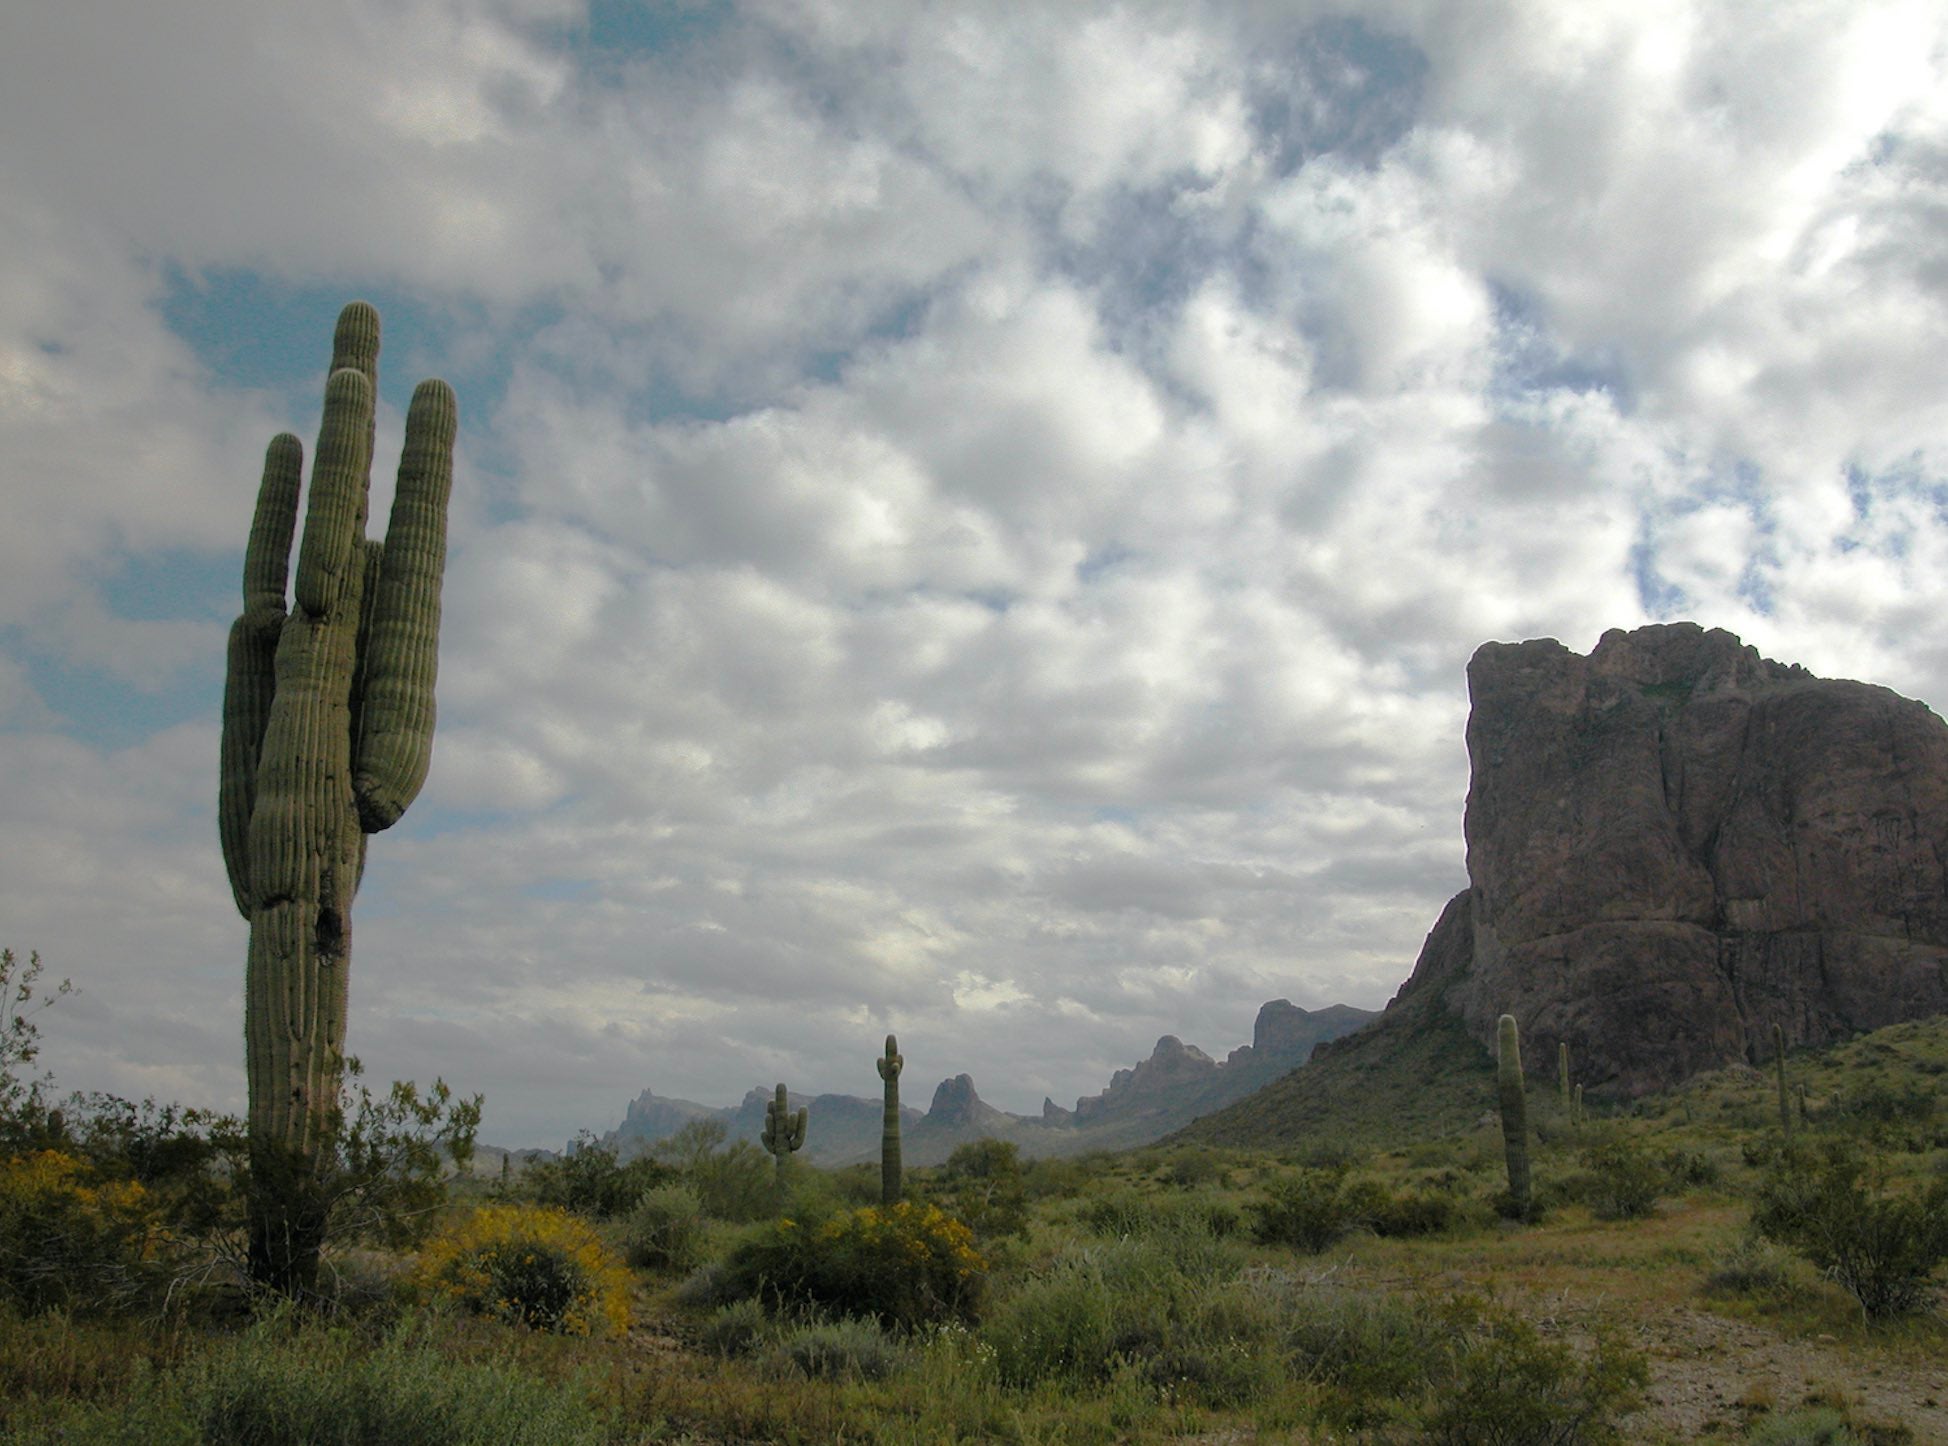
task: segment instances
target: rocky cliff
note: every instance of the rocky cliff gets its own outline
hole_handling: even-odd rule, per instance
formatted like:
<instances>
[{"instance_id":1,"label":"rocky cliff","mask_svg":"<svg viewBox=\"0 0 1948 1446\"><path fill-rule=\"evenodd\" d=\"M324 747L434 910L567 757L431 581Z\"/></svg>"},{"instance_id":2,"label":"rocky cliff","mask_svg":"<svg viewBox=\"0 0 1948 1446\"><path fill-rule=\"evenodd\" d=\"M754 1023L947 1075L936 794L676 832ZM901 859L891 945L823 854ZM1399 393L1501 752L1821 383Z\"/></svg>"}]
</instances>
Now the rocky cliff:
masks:
<instances>
[{"instance_id":1,"label":"rocky cliff","mask_svg":"<svg viewBox=\"0 0 1948 1446\"><path fill-rule=\"evenodd\" d=\"M1435 989L1485 1046L1500 1012L1516 1014L1531 1058L1547 1060L1566 1039L1581 1080L1628 1095L1654 1089L1729 1060L1763 1058L1775 1022L1791 1043L1817 1043L1948 1009L1948 727L1925 706L1880 687L1825 678L1765 659L1730 633L1682 623L1608 632L1586 658L1551 640L1482 646L1469 664L1471 785L1464 819L1470 886L1444 910L1401 997Z\"/></svg>"}]
</instances>

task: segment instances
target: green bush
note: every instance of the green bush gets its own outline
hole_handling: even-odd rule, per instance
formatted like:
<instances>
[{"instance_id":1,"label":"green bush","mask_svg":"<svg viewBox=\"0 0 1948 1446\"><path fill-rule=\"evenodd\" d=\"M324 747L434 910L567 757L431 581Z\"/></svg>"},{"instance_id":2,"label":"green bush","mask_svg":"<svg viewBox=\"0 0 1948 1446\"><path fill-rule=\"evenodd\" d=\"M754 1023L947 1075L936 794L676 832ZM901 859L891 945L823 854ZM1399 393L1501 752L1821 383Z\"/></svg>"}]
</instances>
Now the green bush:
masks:
<instances>
[{"instance_id":1,"label":"green bush","mask_svg":"<svg viewBox=\"0 0 1948 1446\"><path fill-rule=\"evenodd\" d=\"M1751 1220L1758 1234L1788 1246L1816 1265L1856 1298L1869 1320L1913 1312L1925 1305L1931 1292L1930 1275L1948 1256L1948 1179L1937 1179L1924 1189L1896 1190L1889 1185L1884 1169L1846 1142L1833 1142L1817 1153L1799 1150L1784 1152L1762 1179Z\"/></svg>"},{"instance_id":2,"label":"green bush","mask_svg":"<svg viewBox=\"0 0 1948 1446\"><path fill-rule=\"evenodd\" d=\"M1254 1238L1264 1245L1287 1245L1306 1253L1318 1253L1360 1223L1353 1202L1348 1197L1343 1177L1336 1170L1304 1169L1270 1183L1265 1197L1249 1206Z\"/></svg>"},{"instance_id":3,"label":"green bush","mask_svg":"<svg viewBox=\"0 0 1948 1446\"><path fill-rule=\"evenodd\" d=\"M585 1220L558 1209L489 1205L429 1241L414 1271L414 1284L431 1298L450 1301L515 1324L573 1335L619 1334L629 1326L631 1280L627 1271Z\"/></svg>"},{"instance_id":4,"label":"green bush","mask_svg":"<svg viewBox=\"0 0 1948 1446\"><path fill-rule=\"evenodd\" d=\"M1386 1194L1371 1203L1366 1211L1364 1223L1377 1235L1388 1238L1418 1237L1442 1233L1455 1225L1462 1215L1460 1203L1452 1193L1444 1190L1423 1188L1395 1194Z\"/></svg>"},{"instance_id":5,"label":"green bush","mask_svg":"<svg viewBox=\"0 0 1948 1446\"><path fill-rule=\"evenodd\" d=\"M1607 1220L1642 1219L1654 1214L1657 1201L1669 1177L1664 1167L1630 1137L1619 1135L1594 1145L1583 1152L1582 1161L1589 1174L1585 1198L1597 1218Z\"/></svg>"},{"instance_id":6,"label":"green bush","mask_svg":"<svg viewBox=\"0 0 1948 1446\"><path fill-rule=\"evenodd\" d=\"M1190 1232L1164 1232L1072 1248L1032 1275L997 1308L982 1332L1003 1382L1028 1388L1044 1382L1101 1383L1126 1370L1169 1398L1197 1400L1212 1406L1235 1406L1257 1398L1277 1380L1279 1318L1275 1307L1241 1278L1238 1247Z\"/></svg>"},{"instance_id":7,"label":"green bush","mask_svg":"<svg viewBox=\"0 0 1948 1446\"><path fill-rule=\"evenodd\" d=\"M599 1446L608 1439L607 1424L578 1392L561 1390L509 1366L453 1362L431 1346L426 1325L409 1323L373 1346L352 1331L293 1327L280 1315L170 1373L155 1373L128 1401L75 1405L45 1421L40 1431L11 1437L23 1443L85 1441L100 1446L312 1446L323 1442L411 1443L415 1446Z\"/></svg>"},{"instance_id":8,"label":"green bush","mask_svg":"<svg viewBox=\"0 0 1948 1446\"><path fill-rule=\"evenodd\" d=\"M788 1331L778 1338L775 1349L780 1359L800 1374L810 1379L879 1381L897 1372L904 1363L904 1353L875 1320L844 1319L811 1323Z\"/></svg>"},{"instance_id":9,"label":"green bush","mask_svg":"<svg viewBox=\"0 0 1948 1446\"><path fill-rule=\"evenodd\" d=\"M740 1241L725 1261L724 1288L736 1297L757 1297L774 1308L812 1307L835 1315L870 1317L888 1325L910 1328L951 1319L971 1319L979 1309L987 1268L966 1226L933 1206L904 1201L890 1207L867 1207L813 1223L784 1218Z\"/></svg>"},{"instance_id":10,"label":"green bush","mask_svg":"<svg viewBox=\"0 0 1948 1446\"><path fill-rule=\"evenodd\" d=\"M1596 1446L1621 1440L1617 1420L1635 1405L1650 1378L1643 1358L1602 1334L1587 1357L1580 1357L1565 1343L1545 1341L1533 1325L1507 1309L1464 1297L1449 1302L1442 1313L1450 1331L1451 1356L1423 1424L1424 1439L1439 1446Z\"/></svg>"},{"instance_id":11,"label":"green bush","mask_svg":"<svg viewBox=\"0 0 1948 1446\"><path fill-rule=\"evenodd\" d=\"M1165 1233L1203 1234L1222 1239L1237 1235L1242 1229L1242 1215L1236 1206L1225 1200L1199 1193L1161 1195L1122 1190L1092 1200L1078 1212L1078 1222L1094 1234L1110 1238L1123 1238Z\"/></svg>"},{"instance_id":12,"label":"green bush","mask_svg":"<svg viewBox=\"0 0 1948 1446\"><path fill-rule=\"evenodd\" d=\"M666 1185L645 1190L629 1213L624 1236L625 1259L634 1267L689 1271L698 1264L704 1225L701 1201L694 1191L682 1185Z\"/></svg>"},{"instance_id":13,"label":"green bush","mask_svg":"<svg viewBox=\"0 0 1948 1446\"><path fill-rule=\"evenodd\" d=\"M703 1156L683 1176L696 1192L707 1217L732 1222L751 1222L774 1214L777 1199L774 1188L776 1169L774 1159L750 1140L739 1140L722 1150Z\"/></svg>"},{"instance_id":14,"label":"green bush","mask_svg":"<svg viewBox=\"0 0 1948 1446\"><path fill-rule=\"evenodd\" d=\"M754 1297L730 1302L716 1309L701 1329L701 1342L705 1349L727 1358L748 1355L773 1334L772 1324L761 1302Z\"/></svg>"},{"instance_id":15,"label":"green bush","mask_svg":"<svg viewBox=\"0 0 1948 1446\"><path fill-rule=\"evenodd\" d=\"M623 1164L615 1147L599 1142L585 1131L559 1160L532 1163L524 1174L522 1182L536 1204L604 1220L628 1213L647 1190L672 1183L677 1177L674 1168L646 1155Z\"/></svg>"},{"instance_id":16,"label":"green bush","mask_svg":"<svg viewBox=\"0 0 1948 1446\"><path fill-rule=\"evenodd\" d=\"M1763 1300L1786 1301L1797 1295L1799 1288L1793 1277L1790 1258L1779 1246L1749 1234L1726 1252L1706 1275L1703 1286L1708 1293L1723 1295L1740 1295Z\"/></svg>"},{"instance_id":17,"label":"green bush","mask_svg":"<svg viewBox=\"0 0 1948 1446\"><path fill-rule=\"evenodd\" d=\"M1017 1145L994 1139L983 1139L957 1147L934 1177L925 1183L924 1196L967 1225L979 1239L987 1240L1006 1235L1026 1236L1028 1226L1026 1180Z\"/></svg>"}]
</instances>

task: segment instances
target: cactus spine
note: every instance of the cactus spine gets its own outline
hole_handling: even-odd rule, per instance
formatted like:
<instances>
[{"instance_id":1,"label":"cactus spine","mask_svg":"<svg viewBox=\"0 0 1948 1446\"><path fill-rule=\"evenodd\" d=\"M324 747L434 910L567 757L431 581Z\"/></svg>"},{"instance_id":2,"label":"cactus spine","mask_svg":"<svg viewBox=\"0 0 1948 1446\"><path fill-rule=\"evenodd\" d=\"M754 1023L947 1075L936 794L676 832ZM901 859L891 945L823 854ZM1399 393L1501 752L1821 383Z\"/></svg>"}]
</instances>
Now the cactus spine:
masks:
<instances>
[{"instance_id":1,"label":"cactus spine","mask_svg":"<svg viewBox=\"0 0 1948 1446\"><path fill-rule=\"evenodd\" d=\"M882 1138L882 1205L889 1207L899 1202L902 1192L902 1171L898 1079L903 1067L903 1056L898 1052L896 1037L890 1033L886 1038L884 1055L875 1062L884 1084L884 1112Z\"/></svg>"},{"instance_id":2,"label":"cactus spine","mask_svg":"<svg viewBox=\"0 0 1948 1446\"><path fill-rule=\"evenodd\" d=\"M1782 1026L1775 1022L1772 1027L1777 1085L1779 1117L1783 1136L1789 1139L1793 1132L1791 1109L1789 1100L1784 1039Z\"/></svg>"},{"instance_id":3,"label":"cactus spine","mask_svg":"<svg viewBox=\"0 0 1948 1446\"><path fill-rule=\"evenodd\" d=\"M808 1120L808 1109L802 1106L794 1113L789 1108L786 1086L778 1082L773 1100L767 1103L766 1120L761 1139L764 1148L775 1156L777 1168L777 1179L782 1183L790 1154L801 1148L805 1142Z\"/></svg>"},{"instance_id":4,"label":"cactus spine","mask_svg":"<svg viewBox=\"0 0 1948 1446\"><path fill-rule=\"evenodd\" d=\"M1517 1212L1526 1219L1530 1211L1531 1187L1527 1140L1526 1101L1517 1023L1512 1015L1503 1014L1498 1021L1497 1049L1499 1106L1505 1146L1510 1198Z\"/></svg>"},{"instance_id":5,"label":"cactus spine","mask_svg":"<svg viewBox=\"0 0 1948 1446\"><path fill-rule=\"evenodd\" d=\"M395 823L418 793L430 763L441 586L457 407L444 381L422 381L412 397L386 544L365 538L380 327L375 309L356 301L339 315L295 578L289 576L302 473L302 444L287 432L269 444L243 568L244 609L230 633L222 728L218 812L222 850L235 902L249 925L245 1029L251 1159L250 1266L259 1282L290 1293L313 1285L325 1222L318 1175L338 1105L345 1054L351 904L363 871L367 835Z\"/></svg>"}]
</instances>

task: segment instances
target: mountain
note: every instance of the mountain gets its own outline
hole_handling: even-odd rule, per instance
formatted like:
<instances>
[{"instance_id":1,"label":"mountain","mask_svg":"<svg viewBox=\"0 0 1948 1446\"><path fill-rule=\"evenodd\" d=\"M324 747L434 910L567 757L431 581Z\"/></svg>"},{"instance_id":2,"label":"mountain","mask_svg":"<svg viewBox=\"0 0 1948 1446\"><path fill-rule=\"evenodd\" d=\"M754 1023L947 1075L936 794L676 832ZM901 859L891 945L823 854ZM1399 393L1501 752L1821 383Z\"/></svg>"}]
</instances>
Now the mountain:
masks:
<instances>
[{"instance_id":1,"label":"mountain","mask_svg":"<svg viewBox=\"0 0 1948 1446\"><path fill-rule=\"evenodd\" d=\"M1154 1140L1244 1096L1305 1063L1317 1044L1344 1036L1374 1017L1374 1012L1338 1005L1311 1012L1277 999L1260 1008L1250 1044L1237 1047L1221 1062L1172 1036L1161 1037L1149 1058L1115 1074L1104 1090L1065 1109L1046 1099L1038 1117L1001 1112L980 1099L972 1077L964 1073L940 1082L925 1113L903 1106L902 1155L911 1166L939 1163L958 1145L989 1137L1012 1141L1029 1157L1134 1147ZM604 1138L626 1156L643 1152L695 1119L721 1120L730 1139L759 1139L772 1091L755 1086L736 1107L721 1109L644 1092L628 1106L622 1124ZM809 1108L806 1158L825 1166L878 1160L883 1116L882 1099L829 1094L812 1097L790 1094L790 1106Z\"/></svg>"},{"instance_id":2,"label":"mountain","mask_svg":"<svg viewBox=\"0 0 1948 1446\"><path fill-rule=\"evenodd\" d=\"M1617 1096L1639 1096L1727 1062L1769 1059L1775 1023L1791 1045L1828 1043L1894 1023L1948 1012L1948 725L1923 705L1875 685L1818 678L1801 667L1766 660L1731 633L1680 623L1607 632L1587 657L1550 640L1484 645L1469 663L1471 783L1464 822L1470 884L1445 907L1404 986L1376 1024L1320 1051L1310 1069L1275 1084L1270 1097L1199 1122L1193 1139L1314 1128L1332 1115L1320 1093L1365 1072L1370 1088L1411 1041L1438 1039L1442 1085L1466 1094L1478 1086L1500 1013L1516 1015L1530 1063L1552 1061L1565 1041L1579 1082Z\"/></svg>"}]
</instances>

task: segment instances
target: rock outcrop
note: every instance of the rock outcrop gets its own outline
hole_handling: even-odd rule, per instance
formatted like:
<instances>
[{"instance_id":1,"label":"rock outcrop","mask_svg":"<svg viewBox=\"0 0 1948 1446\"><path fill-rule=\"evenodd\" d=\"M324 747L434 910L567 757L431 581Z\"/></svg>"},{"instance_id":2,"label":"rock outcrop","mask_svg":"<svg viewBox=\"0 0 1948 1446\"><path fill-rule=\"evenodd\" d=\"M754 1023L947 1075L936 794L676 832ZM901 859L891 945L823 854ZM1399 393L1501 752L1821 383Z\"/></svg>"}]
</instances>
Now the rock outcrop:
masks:
<instances>
[{"instance_id":1,"label":"rock outcrop","mask_svg":"<svg viewBox=\"0 0 1948 1446\"><path fill-rule=\"evenodd\" d=\"M1728 632L1681 623L1607 632L1587 658L1552 640L1482 646L1467 670L1472 704L1467 737L1472 774L1465 824L1470 886L1444 910L1397 1002L1436 989L1486 1046L1500 1012L1515 1013L1534 1058L1549 1059L1566 1039L1580 1080L1623 1094L1643 1093L1731 1060L1764 1058L1775 1022L1790 1043L1820 1043L1948 1009L1948 726L1925 706L1877 686L1817 678L1802 668L1768 661Z\"/></svg>"}]
</instances>

